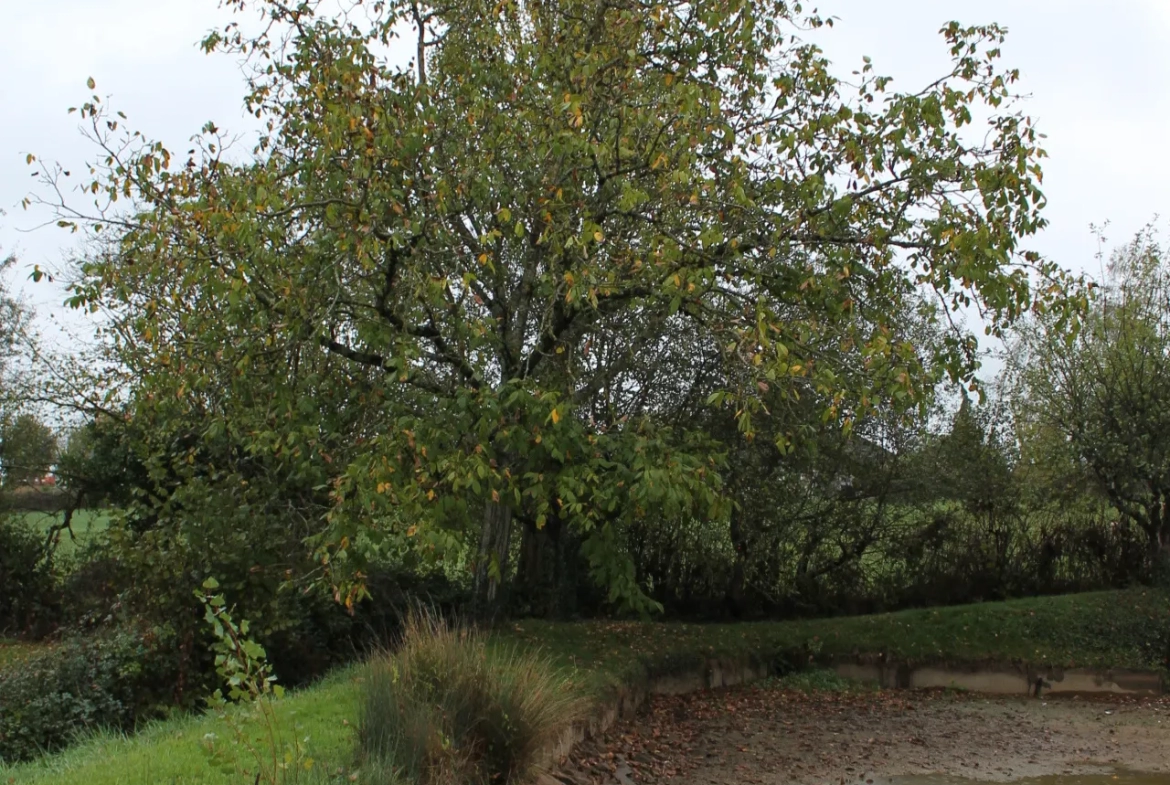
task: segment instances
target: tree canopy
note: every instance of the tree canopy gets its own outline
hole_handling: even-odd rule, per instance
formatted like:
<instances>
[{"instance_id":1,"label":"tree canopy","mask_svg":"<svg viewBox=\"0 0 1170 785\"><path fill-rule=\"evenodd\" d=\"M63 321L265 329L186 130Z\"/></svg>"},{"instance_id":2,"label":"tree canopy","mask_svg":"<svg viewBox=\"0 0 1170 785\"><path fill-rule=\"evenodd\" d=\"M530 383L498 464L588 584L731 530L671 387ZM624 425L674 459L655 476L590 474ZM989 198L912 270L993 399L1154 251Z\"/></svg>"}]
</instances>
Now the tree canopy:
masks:
<instances>
[{"instance_id":1,"label":"tree canopy","mask_svg":"<svg viewBox=\"0 0 1170 785\"><path fill-rule=\"evenodd\" d=\"M21 363L22 351L29 336L28 326L30 314L27 304L12 292L7 277L18 262L14 254L0 258L0 469L3 473L3 484L9 488L42 476L49 470L55 456L56 440L50 429L33 414L21 411L23 403L27 403L27 366Z\"/></svg>"},{"instance_id":2,"label":"tree canopy","mask_svg":"<svg viewBox=\"0 0 1170 785\"><path fill-rule=\"evenodd\" d=\"M1014 352L1012 374L1015 384L1015 405L1034 461L1057 477L1071 476L1095 489L1126 519L1141 527L1154 559L1170 560L1170 521L1166 509L1170 491L1170 253L1152 227L1148 227L1110 256L1107 275L1078 330L1072 334L1041 318L1022 327Z\"/></svg>"},{"instance_id":3,"label":"tree canopy","mask_svg":"<svg viewBox=\"0 0 1170 785\"><path fill-rule=\"evenodd\" d=\"M921 403L941 378L970 383L978 366L975 339L953 315L970 308L997 334L1031 308L1062 318L1066 279L1021 243L1043 225L1039 134L1012 103L1017 72L998 65L1003 29L949 24L942 29L952 69L919 91L899 92L867 62L847 81L802 34L829 23L791 3L763 0L710 4L613 0L357 3L344 15L321 13L316 3L232 0L231 7L260 9L268 25L256 36L233 24L206 37L204 48L245 55L252 68L245 103L266 127L250 156L225 154L222 132L211 123L186 157L124 128L96 95L80 108L101 151L83 188L94 208L62 204L62 222L99 232L103 245L83 265L72 304L102 311L126 380L130 412L142 423L166 423L151 461L172 492L221 498L233 512L275 503L299 487L305 536L344 598L361 594L361 548L408 549L441 559L471 541L480 597L488 604L507 569L510 530L571 532L611 601L648 608L619 533L647 515L726 517L725 453L698 418L679 416L708 405L723 409L745 440L777 409L810 409L804 419L775 420L763 431L783 452L799 443L810 420L847 429L874 410ZM907 313L938 330L928 342L899 324ZM414 62L398 66L389 54L406 42Z\"/></svg>"},{"instance_id":4,"label":"tree canopy","mask_svg":"<svg viewBox=\"0 0 1170 785\"><path fill-rule=\"evenodd\" d=\"M16 487L44 477L50 470L57 456L58 442L56 434L33 414L24 413L17 416L12 422L5 425L0 433L0 467L3 471L5 487Z\"/></svg>"}]
</instances>

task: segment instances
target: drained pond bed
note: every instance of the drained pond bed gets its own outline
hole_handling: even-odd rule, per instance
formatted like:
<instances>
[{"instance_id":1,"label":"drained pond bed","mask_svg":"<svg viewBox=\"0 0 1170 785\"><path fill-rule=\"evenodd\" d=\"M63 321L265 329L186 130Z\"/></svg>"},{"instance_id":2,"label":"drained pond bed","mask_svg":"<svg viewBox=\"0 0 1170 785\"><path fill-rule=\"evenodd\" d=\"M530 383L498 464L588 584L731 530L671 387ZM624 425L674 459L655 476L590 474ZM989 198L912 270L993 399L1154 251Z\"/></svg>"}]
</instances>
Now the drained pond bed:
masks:
<instances>
[{"instance_id":1,"label":"drained pond bed","mask_svg":"<svg viewBox=\"0 0 1170 785\"><path fill-rule=\"evenodd\" d=\"M1170 781L1170 775L1157 773L1137 772L1115 768L1095 774L1061 774L1029 778L1013 781L1013 785L1167 785ZM977 781L956 777L923 775L919 776L898 777L891 780L890 785L971 785Z\"/></svg>"},{"instance_id":2,"label":"drained pond bed","mask_svg":"<svg viewBox=\"0 0 1170 785\"><path fill-rule=\"evenodd\" d=\"M685 695L652 697L636 717L619 722L604 735L578 746L558 778L574 785L669 783L676 785L768 785L830 783L837 785L958 785L963 781L1002 782L1029 780L1029 785L1170 785L1170 698L1109 696L1037 698L991 696L945 690L877 690L842 684L829 675L826 684L773 682Z\"/></svg>"}]
</instances>

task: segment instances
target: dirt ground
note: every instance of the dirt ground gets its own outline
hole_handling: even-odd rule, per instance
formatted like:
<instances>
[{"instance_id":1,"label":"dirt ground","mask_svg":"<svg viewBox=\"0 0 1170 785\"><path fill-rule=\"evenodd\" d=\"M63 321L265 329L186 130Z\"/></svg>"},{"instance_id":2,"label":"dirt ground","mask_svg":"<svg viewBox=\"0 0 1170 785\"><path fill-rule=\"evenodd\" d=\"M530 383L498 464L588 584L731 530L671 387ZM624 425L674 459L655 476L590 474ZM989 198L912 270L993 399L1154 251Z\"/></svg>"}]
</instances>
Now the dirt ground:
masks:
<instances>
[{"instance_id":1,"label":"dirt ground","mask_svg":"<svg viewBox=\"0 0 1170 785\"><path fill-rule=\"evenodd\" d=\"M581 744L557 778L572 785L616 784L726 785L748 783L766 785L823 783L869 785L902 776L939 775L1000 782L1022 778L1058 774L1096 774L1118 768L1151 773L1170 772L1170 698L1011 698L937 692L886 691L804 692L762 687L701 692L679 697L654 697L636 719L620 722L605 737Z\"/></svg>"}]
</instances>

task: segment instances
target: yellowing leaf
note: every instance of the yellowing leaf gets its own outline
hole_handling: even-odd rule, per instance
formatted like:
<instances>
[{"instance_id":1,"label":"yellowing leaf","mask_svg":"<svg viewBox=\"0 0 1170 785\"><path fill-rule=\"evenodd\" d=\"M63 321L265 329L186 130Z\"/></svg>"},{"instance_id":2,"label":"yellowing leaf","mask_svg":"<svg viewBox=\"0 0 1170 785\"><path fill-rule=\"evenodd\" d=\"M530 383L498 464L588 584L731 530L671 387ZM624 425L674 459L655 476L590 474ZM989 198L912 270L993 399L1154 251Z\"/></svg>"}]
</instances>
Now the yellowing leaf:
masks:
<instances>
[{"instance_id":1,"label":"yellowing leaf","mask_svg":"<svg viewBox=\"0 0 1170 785\"><path fill-rule=\"evenodd\" d=\"M560 417L558 410L554 408L551 415L552 422L555 424L559 423Z\"/></svg>"}]
</instances>

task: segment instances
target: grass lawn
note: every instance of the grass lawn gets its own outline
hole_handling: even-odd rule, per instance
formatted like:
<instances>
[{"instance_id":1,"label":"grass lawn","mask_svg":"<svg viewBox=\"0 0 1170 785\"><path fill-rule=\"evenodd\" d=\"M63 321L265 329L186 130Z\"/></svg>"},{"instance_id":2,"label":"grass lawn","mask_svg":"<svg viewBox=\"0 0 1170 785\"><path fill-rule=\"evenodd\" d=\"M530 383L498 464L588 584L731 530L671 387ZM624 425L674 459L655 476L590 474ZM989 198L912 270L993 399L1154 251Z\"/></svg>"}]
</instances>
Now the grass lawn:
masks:
<instances>
[{"instance_id":1,"label":"grass lawn","mask_svg":"<svg viewBox=\"0 0 1170 785\"><path fill-rule=\"evenodd\" d=\"M769 656L792 651L821 654L884 653L907 661L949 661L1016 660L1072 666L1107 666L1165 669L1170 627L1170 593L1137 589L903 612L873 616L806 621L709 625L629 622L591 622L568 624L527 621L514 623L500 632L499 642L543 648L560 666L572 670L582 690L594 695L646 668L655 671L679 668L711 656ZM186 717L154 725L131 737L97 735L59 754L34 762L0 769L0 783L62 783L66 785L145 785L149 783L236 785L242 782L236 763L249 761L246 752L232 747L230 728L214 717ZM307 739L307 750L316 762L307 782L324 782L351 762L361 676L359 668L346 668L313 687L296 692L278 703L281 733ZM205 750L204 739L214 733L223 752L217 761Z\"/></svg>"},{"instance_id":2,"label":"grass lawn","mask_svg":"<svg viewBox=\"0 0 1170 785\"><path fill-rule=\"evenodd\" d=\"M6 667L17 662L22 658L27 655L45 648L43 644L38 644L7 640L0 638L0 668Z\"/></svg>"},{"instance_id":3,"label":"grass lawn","mask_svg":"<svg viewBox=\"0 0 1170 785\"><path fill-rule=\"evenodd\" d=\"M17 766L0 766L0 783L75 783L79 785L238 785L254 781L239 774L239 768L253 768L251 754L234 742L234 734L226 722L211 714L153 723L134 735L98 733L59 753ZM360 678L357 668L343 668L313 687L291 694L277 704L279 711L278 732L286 739L306 740L307 753L314 758L313 768L302 775L301 782L316 783L332 781L338 767L347 768L352 759L353 731L356 723ZM255 743L262 744L263 726L253 723L246 725ZM218 752L213 755L207 743L212 740Z\"/></svg>"},{"instance_id":4,"label":"grass lawn","mask_svg":"<svg viewBox=\"0 0 1170 785\"><path fill-rule=\"evenodd\" d=\"M105 530L109 523L109 513L104 510L85 509L76 511L72 519L73 538L66 532L60 533L57 549L58 556L69 558L91 538ZM52 526L60 523L63 517L62 513L51 513L32 511L19 513L29 527L43 535L48 533Z\"/></svg>"},{"instance_id":5,"label":"grass lawn","mask_svg":"<svg viewBox=\"0 0 1170 785\"><path fill-rule=\"evenodd\" d=\"M885 654L904 662L1009 660L1066 667L1129 667L1141 669L1166 669L1170 643L1170 593L1144 588L907 611L889 614L796 621L731 624L691 624L624 622L588 622L568 625L527 620L513 624L511 631L516 638L545 648L559 660L594 671L597 676L624 675L640 663L653 662L668 668L674 663L688 664L704 657L754 655L766 657L799 650L813 655ZM606 663L602 674L590 664Z\"/></svg>"}]
</instances>

